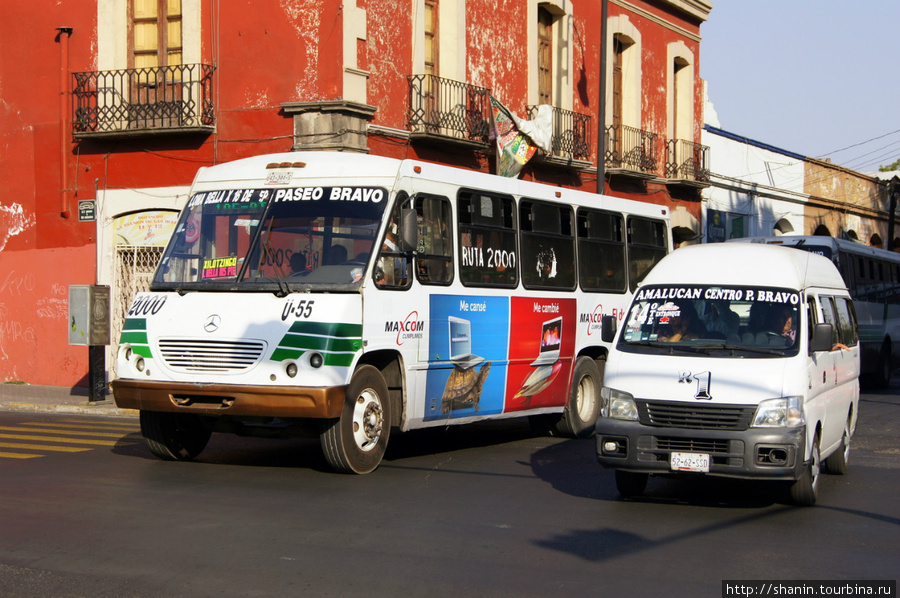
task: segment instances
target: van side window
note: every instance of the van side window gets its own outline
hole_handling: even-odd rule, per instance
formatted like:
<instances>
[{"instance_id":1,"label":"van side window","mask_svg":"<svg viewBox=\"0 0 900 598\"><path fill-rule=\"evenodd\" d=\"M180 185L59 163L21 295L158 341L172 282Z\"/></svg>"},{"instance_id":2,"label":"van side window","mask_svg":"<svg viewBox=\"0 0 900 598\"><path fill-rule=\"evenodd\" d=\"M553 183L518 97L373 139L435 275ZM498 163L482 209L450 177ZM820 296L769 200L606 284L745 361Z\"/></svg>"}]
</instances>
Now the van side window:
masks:
<instances>
[{"instance_id":1,"label":"van side window","mask_svg":"<svg viewBox=\"0 0 900 598\"><path fill-rule=\"evenodd\" d=\"M417 195L414 202L418 223L418 230L416 262L416 276L421 284L449 284L453 281L451 207L448 199L444 197Z\"/></svg>"},{"instance_id":2,"label":"van side window","mask_svg":"<svg viewBox=\"0 0 900 598\"><path fill-rule=\"evenodd\" d=\"M575 249L574 216L571 206L541 202L528 199L520 199L520 243L522 259L522 280L524 288L535 289L550 289L571 290L575 289Z\"/></svg>"},{"instance_id":3,"label":"van side window","mask_svg":"<svg viewBox=\"0 0 900 598\"><path fill-rule=\"evenodd\" d=\"M836 315L832 298L828 297L820 297L823 318L824 322L832 325L833 329L833 333L832 342L835 344L842 342L840 338L840 327Z\"/></svg>"},{"instance_id":4,"label":"van side window","mask_svg":"<svg viewBox=\"0 0 900 598\"><path fill-rule=\"evenodd\" d=\"M643 279L653 266L666 255L668 247L665 222L648 218L628 217L628 244L629 284L632 291L636 290L638 283Z\"/></svg>"},{"instance_id":5,"label":"van side window","mask_svg":"<svg viewBox=\"0 0 900 598\"><path fill-rule=\"evenodd\" d=\"M391 215L390 220L373 273L375 284L380 288L396 290L401 290L409 288L411 281L409 274L409 254L401 252L399 243L400 231L400 220L401 208L409 207L407 194L401 191L397 196Z\"/></svg>"},{"instance_id":6,"label":"van side window","mask_svg":"<svg viewBox=\"0 0 900 598\"><path fill-rule=\"evenodd\" d=\"M579 209L577 215L578 259L579 269L579 280L584 291L626 292L626 273L624 223L622 215L611 212L589 209Z\"/></svg>"},{"instance_id":7,"label":"van side window","mask_svg":"<svg viewBox=\"0 0 900 598\"><path fill-rule=\"evenodd\" d=\"M458 195L459 243L459 257L460 279L465 286L497 287L514 288L518 283L518 260L515 203L512 196L469 190L461 190Z\"/></svg>"},{"instance_id":8,"label":"van side window","mask_svg":"<svg viewBox=\"0 0 900 598\"><path fill-rule=\"evenodd\" d=\"M834 299L840 330L841 342L849 347L854 346L858 344L858 338L857 323L855 311L852 301L843 297L837 297Z\"/></svg>"}]
</instances>

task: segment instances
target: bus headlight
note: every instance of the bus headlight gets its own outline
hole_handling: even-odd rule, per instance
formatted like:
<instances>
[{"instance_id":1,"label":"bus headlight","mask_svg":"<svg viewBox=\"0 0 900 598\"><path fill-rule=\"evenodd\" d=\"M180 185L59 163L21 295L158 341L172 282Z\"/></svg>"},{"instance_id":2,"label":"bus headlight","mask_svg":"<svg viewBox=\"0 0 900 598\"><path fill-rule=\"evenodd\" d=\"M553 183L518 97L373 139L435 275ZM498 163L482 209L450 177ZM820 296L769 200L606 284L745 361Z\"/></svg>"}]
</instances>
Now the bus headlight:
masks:
<instances>
[{"instance_id":1,"label":"bus headlight","mask_svg":"<svg viewBox=\"0 0 900 598\"><path fill-rule=\"evenodd\" d=\"M752 425L754 427L796 427L806 425L801 396L792 396L765 400L760 402L756 410Z\"/></svg>"},{"instance_id":2,"label":"bus headlight","mask_svg":"<svg viewBox=\"0 0 900 598\"><path fill-rule=\"evenodd\" d=\"M638 420L638 415L636 406L633 396L629 393L606 387L602 387L601 392L602 406L601 415L608 418L628 420Z\"/></svg>"},{"instance_id":3,"label":"bus headlight","mask_svg":"<svg viewBox=\"0 0 900 598\"><path fill-rule=\"evenodd\" d=\"M286 365L285 371L288 377L293 378L297 375L298 371L297 363L291 362Z\"/></svg>"},{"instance_id":4,"label":"bus headlight","mask_svg":"<svg viewBox=\"0 0 900 598\"><path fill-rule=\"evenodd\" d=\"M316 368L320 368L324 363L324 356L320 353L316 352L311 354L309 358L309 363L311 367Z\"/></svg>"}]
</instances>

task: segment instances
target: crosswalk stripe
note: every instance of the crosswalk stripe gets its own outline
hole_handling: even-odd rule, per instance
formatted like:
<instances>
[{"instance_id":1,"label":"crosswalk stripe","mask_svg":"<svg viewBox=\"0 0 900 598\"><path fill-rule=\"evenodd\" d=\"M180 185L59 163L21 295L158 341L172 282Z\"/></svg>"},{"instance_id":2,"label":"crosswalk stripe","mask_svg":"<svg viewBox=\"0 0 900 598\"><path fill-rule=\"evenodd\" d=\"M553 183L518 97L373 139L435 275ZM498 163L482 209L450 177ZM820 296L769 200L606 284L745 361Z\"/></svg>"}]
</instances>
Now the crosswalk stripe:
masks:
<instances>
[{"instance_id":1,"label":"crosswalk stripe","mask_svg":"<svg viewBox=\"0 0 900 598\"><path fill-rule=\"evenodd\" d=\"M17 425L33 426L50 429L67 429L71 428L80 429L84 429L87 425L96 430L122 431L123 433L136 432L140 430L139 426L135 425L97 425L85 423L73 422L62 423L42 422L24 422Z\"/></svg>"},{"instance_id":2,"label":"crosswalk stripe","mask_svg":"<svg viewBox=\"0 0 900 598\"><path fill-rule=\"evenodd\" d=\"M71 435L97 437L122 437L122 432L94 432L74 430L68 430L68 429L63 432ZM48 430L40 428L9 426L0 426L0 430L8 432L48 433L56 431L54 430Z\"/></svg>"},{"instance_id":3,"label":"crosswalk stripe","mask_svg":"<svg viewBox=\"0 0 900 598\"><path fill-rule=\"evenodd\" d=\"M0 448L24 449L43 450L57 452L82 452L92 450L89 448L62 446L40 445L21 443L16 443L0 442Z\"/></svg>"},{"instance_id":4,"label":"crosswalk stripe","mask_svg":"<svg viewBox=\"0 0 900 598\"><path fill-rule=\"evenodd\" d=\"M122 444L117 440L103 440L84 438L75 438L53 437L16 434L0 434L0 438L12 440L29 440L47 442L54 442L76 444L81 444L103 446L116 446Z\"/></svg>"},{"instance_id":5,"label":"crosswalk stripe","mask_svg":"<svg viewBox=\"0 0 900 598\"><path fill-rule=\"evenodd\" d=\"M42 457L45 455L36 454L16 453L12 453L0 452L0 458L25 459Z\"/></svg>"}]
</instances>

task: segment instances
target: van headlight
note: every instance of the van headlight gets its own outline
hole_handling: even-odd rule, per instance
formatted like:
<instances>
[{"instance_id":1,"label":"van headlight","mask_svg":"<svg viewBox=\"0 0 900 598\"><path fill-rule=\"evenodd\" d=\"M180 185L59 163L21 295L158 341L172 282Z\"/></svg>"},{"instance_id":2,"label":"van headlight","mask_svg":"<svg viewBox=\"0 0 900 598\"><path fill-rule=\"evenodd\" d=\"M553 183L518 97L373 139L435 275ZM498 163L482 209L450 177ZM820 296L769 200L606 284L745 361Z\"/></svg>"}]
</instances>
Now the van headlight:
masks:
<instances>
[{"instance_id":1,"label":"van headlight","mask_svg":"<svg viewBox=\"0 0 900 598\"><path fill-rule=\"evenodd\" d=\"M638 420L638 414L635 402L633 396L629 393L606 387L601 388L601 396L602 402L601 415L608 418L628 420Z\"/></svg>"},{"instance_id":2,"label":"van headlight","mask_svg":"<svg viewBox=\"0 0 900 598\"><path fill-rule=\"evenodd\" d=\"M792 396L765 400L759 403L752 423L752 427L797 427L805 425L805 420L802 397Z\"/></svg>"}]
</instances>

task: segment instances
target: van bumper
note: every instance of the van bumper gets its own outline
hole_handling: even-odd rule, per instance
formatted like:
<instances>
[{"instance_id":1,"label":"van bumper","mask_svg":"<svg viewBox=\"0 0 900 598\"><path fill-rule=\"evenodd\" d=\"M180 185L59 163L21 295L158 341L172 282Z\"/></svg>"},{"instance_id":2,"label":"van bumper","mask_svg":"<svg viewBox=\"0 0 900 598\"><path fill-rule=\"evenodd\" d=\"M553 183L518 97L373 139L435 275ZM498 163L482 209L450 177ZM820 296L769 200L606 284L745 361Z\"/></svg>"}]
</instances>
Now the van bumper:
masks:
<instances>
[{"instance_id":1,"label":"van bumper","mask_svg":"<svg viewBox=\"0 0 900 598\"><path fill-rule=\"evenodd\" d=\"M638 422L601 418L596 424L597 460L604 467L644 473L684 475L682 471L673 470L670 465L670 455L674 452L709 454L709 470L705 475L750 479L795 480L802 474L805 454L805 428L749 428L742 431L689 429L647 426Z\"/></svg>"}]
</instances>

